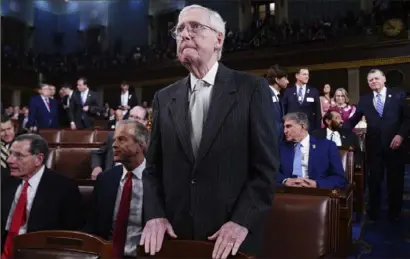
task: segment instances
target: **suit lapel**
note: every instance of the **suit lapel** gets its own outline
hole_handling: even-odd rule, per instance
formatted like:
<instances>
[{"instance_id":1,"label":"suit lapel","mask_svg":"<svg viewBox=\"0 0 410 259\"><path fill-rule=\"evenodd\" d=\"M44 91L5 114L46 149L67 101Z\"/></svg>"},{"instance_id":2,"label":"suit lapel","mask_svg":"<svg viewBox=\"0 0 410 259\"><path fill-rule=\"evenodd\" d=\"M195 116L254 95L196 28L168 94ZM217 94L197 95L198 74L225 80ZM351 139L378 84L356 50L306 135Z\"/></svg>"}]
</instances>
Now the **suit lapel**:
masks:
<instances>
[{"instance_id":1,"label":"suit lapel","mask_svg":"<svg viewBox=\"0 0 410 259\"><path fill-rule=\"evenodd\" d=\"M309 178L312 178L313 174L314 167L313 162L318 160L315 157L317 153L316 148L316 139L311 136L310 137L310 142L309 153L308 170L308 174Z\"/></svg>"},{"instance_id":2,"label":"suit lapel","mask_svg":"<svg viewBox=\"0 0 410 259\"><path fill-rule=\"evenodd\" d=\"M123 172L123 167L121 166L117 166L113 169L114 171L110 177L111 178L109 181L114 184L108 184L104 186L105 190L99 190L104 193L105 193L106 201L106 205L108 210L107 217L109 218L105 219L110 222L108 224L111 226L112 219L114 214L115 206L117 195L118 189Z\"/></svg>"},{"instance_id":3,"label":"suit lapel","mask_svg":"<svg viewBox=\"0 0 410 259\"><path fill-rule=\"evenodd\" d=\"M199 161L205 156L213 142L215 138L217 133L222 125L232 106L236 100L236 87L233 81L232 71L221 64L219 66L214 85L212 90L210 107L207 116L206 120L204 124L201 141L198 152L197 161Z\"/></svg>"},{"instance_id":4,"label":"suit lapel","mask_svg":"<svg viewBox=\"0 0 410 259\"><path fill-rule=\"evenodd\" d=\"M51 172L45 167L43 175L42 175L34 197L32 206L27 227L27 232L29 232L33 229L37 229L39 227L34 225L42 221L42 219L38 219L47 211L48 206L47 202L49 198L49 187L55 184L51 181L50 176Z\"/></svg>"},{"instance_id":5,"label":"suit lapel","mask_svg":"<svg viewBox=\"0 0 410 259\"><path fill-rule=\"evenodd\" d=\"M391 96L392 92L390 88L386 88L386 97L383 109L383 114L381 115L385 115L388 108L390 107L391 103L391 98L392 100Z\"/></svg>"},{"instance_id":6,"label":"suit lapel","mask_svg":"<svg viewBox=\"0 0 410 259\"><path fill-rule=\"evenodd\" d=\"M1 216L2 226L2 231L4 231L7 223L8 216L10 212L10 209L14 199L16 191L18 187L21 183L21 180L17 178L10 176L3 176L2 174L2 200L1 198L2 203L1 205L2 209Z\"/></svg>"},{"instance_id":7,"label":"suit lapel","mask_svg":"<svg viewBox=\"0 0 410 259\"><path fill-rule=\"evenodd\" d=\"M171 102L169 106L169 110L182 146L185 154L191 162L192 164L194 160L194 156L190 140L189 120L188 105L188 90L190 86L189 76L181 80L181 81L179 86L177 90L174 94Z\"/></svg>"}]
</instances>

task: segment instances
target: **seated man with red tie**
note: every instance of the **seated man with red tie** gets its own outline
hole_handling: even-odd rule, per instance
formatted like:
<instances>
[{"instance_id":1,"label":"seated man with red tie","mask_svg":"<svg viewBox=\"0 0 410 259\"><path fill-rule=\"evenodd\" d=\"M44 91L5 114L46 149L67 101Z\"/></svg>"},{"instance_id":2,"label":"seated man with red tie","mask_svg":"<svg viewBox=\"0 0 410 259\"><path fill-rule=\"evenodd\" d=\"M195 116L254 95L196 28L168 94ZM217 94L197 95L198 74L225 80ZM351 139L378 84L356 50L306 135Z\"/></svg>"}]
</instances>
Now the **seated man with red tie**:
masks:
<instances>
[{"instance_id":1,"label":"seated man with red tie","mask_svg":"<svg viewBox=\"0 0 410 259\"><path fill-rule=\"evenodd\" d=\"M332 189L336 188L341 189L345 187L348 183L338 149L335 143L327 139L317 139L308 134L308 119L306 114L301 112L289 113L284 116L284 134L287 142L281 143L280 148L281 166L276 180L278 185L284 185L290 187L298 187Z\"/></svg>"},{"instance_id":2,"label":"seated man with red tie","mask_svg":"<svg viewBox=\"0 0 410 259\"><path fill-rule=\"evenodd\" d=\"M145 163L144 151L146 150L149 136L149 131L145 126L136 121L126 120L118 122L114 135L113 149L114 161L123 164L114 167L98 175L93 192L91 211L84 231L101 237L107 240L112 240L113 244L113 258L135 258L137 245L139 243L143 227L142 213L143 199L143 189L142 174L145 167Z\"/></svg>"},{"instance_id":3,"label":"seated man with red tie","mask_svg":"<svg viewBox=\"0 0 410 259\"><path fill-rule=\"evenodd\" d=\"M82 206L81 195L76 183L60 174L54 172L45 167L49 151L47 143L41 136L33 134L25 134L16 137L13 142L9 150L9 156L7 161L10 169L10 176L3 176L1 184L1 231L2 259L12 258L13 246L13 238L18 235L30 232L45 230L78 230L84 223L82 215Z\"/></svg>"}]
</instances>

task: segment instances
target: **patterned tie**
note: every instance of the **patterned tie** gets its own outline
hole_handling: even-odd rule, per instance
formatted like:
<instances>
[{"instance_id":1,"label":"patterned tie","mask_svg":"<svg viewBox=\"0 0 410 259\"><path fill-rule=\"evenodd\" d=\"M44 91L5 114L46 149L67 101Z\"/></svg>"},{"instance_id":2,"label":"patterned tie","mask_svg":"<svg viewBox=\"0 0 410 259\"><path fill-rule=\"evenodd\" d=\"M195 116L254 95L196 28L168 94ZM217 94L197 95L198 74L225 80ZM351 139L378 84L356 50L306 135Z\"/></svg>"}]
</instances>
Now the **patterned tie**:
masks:
<instances>
[{"instance_id":1,"label":"patterned tie","mask_svg":"<svg viewBox=\"0 0 410 259\"><path fill-rule=\"evenodd\" d=\"M9 154L9 152L7 147L5 143L1 142L1 167L3 168L7 168L8 164L7 165L7 161Z\"/></svg>"},{"instance_id":2,"label":"patterned tie","mask_svg":"<svg viewBox=\"0 0 410 259\"><path fill-rule=\"evenodd\" d=\"M193 91L190 98L190 105L191 127L191 143L194 154L196 156L200 143L202 135L202 131L206 116L208 107L207 106L205 97L201 91L206 86L206 82L202 80L198 80L194 87Z\"/></svg>"},{"instance_id":3,"label":"patterned tie","mask_svg":"<svg viewBox=\"0 0 410 259\"><path fill-rule=\"evenodd\" d=\"M117 215L114 229L113 234L113 258L122 258L123 256L126 239L128 222L130 210L132 194L132 183L133 173L128 171L122 192L121 197L120 203Z\"/></svg>"},{"instance_id":4,"label":"patterned tie","mask_svg":"<svg viewBox=\"0 0 410 259\"><path fill-rule=\"evenodd\" d=\"M376 104L376 110L378 113L380 117L382 117L384 106L384 105L381 98L381 94L377 94L376 97L377 97Z\"/></svg>"},{"instance_id":5,"label":"patterned tie","mask_svg":"<svg viewBox=\"0 0 410 259\"><path fill-rule=\"evenodd\" d=\"M302 87L299 87L298 92L298 100L301 105L303 102L303 96Z\"/></svg>"},{"instance_id":6,"label":"patterned tie","mask_svg":"<svg viewBox=\"0 0 410 259\"><path fill-rule=\"evenodd\" d=\"M23 187L23 188L13 213L10 225L4 246L3 252L0 259L7 259L12 257L13 249L13 241L14 237L18 235L20 229L26 222L26 211L27 199L28 181L25 181Z\"/></svg>"},{"instance_id":7,"label":"patterned tie","mask_svg":"<svg viewBox=\"0 0 410 259\"><path fill-rule=\"evenodd\" d=\"M302 157L301 146L303 146L299 143L296 143L294 153L295 153L294 157L293 166L293 175L299 177L303 177L302 168Z\"/></svg>"}]
</instances>

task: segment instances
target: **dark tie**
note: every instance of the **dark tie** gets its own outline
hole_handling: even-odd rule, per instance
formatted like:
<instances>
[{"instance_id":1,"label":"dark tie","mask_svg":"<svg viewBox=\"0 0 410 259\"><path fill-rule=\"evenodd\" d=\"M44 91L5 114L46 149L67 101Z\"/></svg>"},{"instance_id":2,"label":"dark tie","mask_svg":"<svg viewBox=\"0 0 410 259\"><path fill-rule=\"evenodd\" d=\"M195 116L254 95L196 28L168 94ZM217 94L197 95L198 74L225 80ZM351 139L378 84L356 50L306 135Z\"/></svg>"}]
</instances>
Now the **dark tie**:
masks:
<instances>
[{"instance_id":1,"label":"dark tie","mask_svg":"<svg viewBox=\"0 0 410 259\"><path fill-rule=\"evenodd\" d=\"M333 131L330 136L330 140L333 141L333 138L335 133Z\"/></svg>"},{"instance_id":2,"label":"dark tie","mask_svg":"<svg viewBox=\"0 0 410 259\"><path fill-rule=\"evenodd\" d=\"M23 188L13 213L10 225L4 246L3 252L1 258L1 259L5 259L12 258L13 248L13 241L14 237L18 235L21 227L25 224L26 220L26 213L27 195L28 185L29 187L28 181L25 181Z\"/></svg>"},{"instance_id":3,"label":"dark tie","mask_svg":"<svg viewBox=\"0 0 410 259\"><path fill-rule=\"evenodd\" d=\"M46 98L46 102L49 109L50 111L51 109L51 107L49 98Z\"/></svg>"},{"instance_id":4,"label":"dark tie","mask_svg":"<svg viewBox=\"0 0 410 259\"><path fill-rule=\"evenodd\" d=\"M126 239L128 222L129 215L132 195L132 181L133 173L128 171L122 192L120 203L117 215L114 229L113 234L113 258L122 258L123 256Z\"/></svg>"},{"instance_id":5,"label":"dark tie","mask_svg":"<svg viewBox=\"0 0 410 259\"><path fill-rule=\"evenodd\" d=\"M281 117L285 116L284 115L283 112L282 99L280 94L277 95L277 96L279 108L280 108Z\"/></svg>"}]
</instances>

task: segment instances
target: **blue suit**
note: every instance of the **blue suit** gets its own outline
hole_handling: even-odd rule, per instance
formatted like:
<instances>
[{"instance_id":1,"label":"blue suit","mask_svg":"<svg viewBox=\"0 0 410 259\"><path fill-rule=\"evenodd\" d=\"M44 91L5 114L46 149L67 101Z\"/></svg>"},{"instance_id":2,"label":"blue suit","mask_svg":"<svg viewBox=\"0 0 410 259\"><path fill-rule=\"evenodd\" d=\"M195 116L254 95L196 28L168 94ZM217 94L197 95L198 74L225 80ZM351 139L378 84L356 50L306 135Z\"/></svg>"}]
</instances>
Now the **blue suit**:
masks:
<instances>
[{"instance_id":1,"label":"blue suit","mask_svg":"<svg viewBox=\"0 0 410 259\"><path fill-rule=\"evenodd\" d=\"M328 189L342 189L346 187L348 183L338 149L335 143L326 139L317 139L311 136L310 137L310 145L309 152L308 171L309 179L315 180L317 184L317 188ZM294 143L288 142L283 142L280 147L281 166L276 181L280 186L285 178L294 178L293 173Z\"/></svg>"},{"instance_id":2,"label":"blue suit","mask_svg":"<svg viewBox=\"0 0 410 259\"><path fill-rule=\"evenodd\" d=\"M32 127L36 126L38 128L58 128L58 105L57 101L51 98L49 99L50 105L50 111L47 107L46 104L41 95L38 95L31 98L29 105L29 112L27 126L25 127Z\"/></svg>"},{"instance_id":3,"label":"blue suit","mask_svg":"<svg viewBox=\"0 0 410 259\"><path fill-rule=\"evenodd\" d=\"M279 102L279 97L275 94L273 90L270 87L271 92L271 96L274 114L274 119L278 135L278 143L280 143L283 141L284 131L283 121L284 111L283 103L280 100Z\"/></svg>"}]
</instances>

